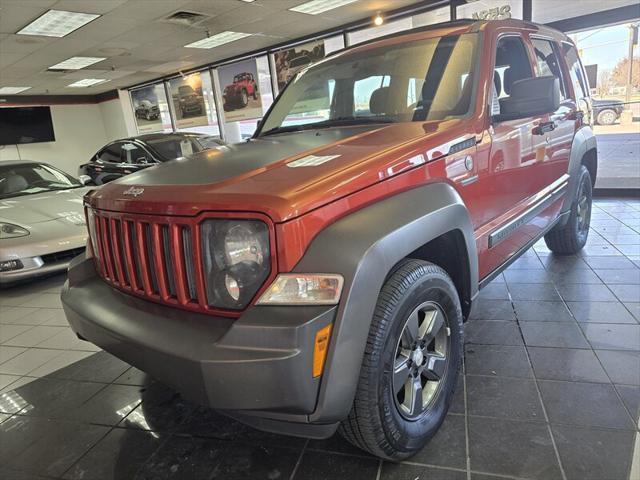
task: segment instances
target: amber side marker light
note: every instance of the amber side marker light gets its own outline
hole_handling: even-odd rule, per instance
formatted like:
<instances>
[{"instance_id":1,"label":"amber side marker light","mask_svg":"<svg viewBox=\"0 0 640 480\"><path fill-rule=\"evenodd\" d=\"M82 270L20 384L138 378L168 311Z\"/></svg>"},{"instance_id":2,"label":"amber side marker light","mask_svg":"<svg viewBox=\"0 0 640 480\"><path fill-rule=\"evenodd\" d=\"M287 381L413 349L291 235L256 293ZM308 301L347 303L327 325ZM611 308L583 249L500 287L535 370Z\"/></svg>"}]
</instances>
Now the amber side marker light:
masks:
<instances>
[{"instance_id":1,"label":"amber side marker light","mask_svg":"<svg viewBox=\"0 0 640 480\"><path fill-rule=\"evenodd\" d=\"M315 338L313 358L313 377L315 378L320 376L323 372L326 356L328 349L329 341L332 329L332 324L328 324L317 332Z\"/></svg>"}]
</instances>

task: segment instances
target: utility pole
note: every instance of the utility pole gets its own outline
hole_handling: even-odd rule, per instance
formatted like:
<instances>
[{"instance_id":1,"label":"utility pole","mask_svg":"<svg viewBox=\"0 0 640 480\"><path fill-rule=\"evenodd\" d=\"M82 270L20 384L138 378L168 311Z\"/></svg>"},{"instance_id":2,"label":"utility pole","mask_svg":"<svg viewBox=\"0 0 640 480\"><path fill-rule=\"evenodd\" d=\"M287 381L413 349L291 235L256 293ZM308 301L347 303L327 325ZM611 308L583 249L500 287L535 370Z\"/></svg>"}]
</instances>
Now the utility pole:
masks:
<instances>
[{"instance_id":1,"label":"utility pole","mask_svg":"<svg viewBox=\"0 0 640 480\"><path fill-rule=\"evenodd\" d=\"M629 28L629 35L628 56L629 60L628 67L626 89L625 101L628 105L631 99L632 82L634 51L634 45L638 40L638 26L630 23Z\"/></svg>"}]
</instances>

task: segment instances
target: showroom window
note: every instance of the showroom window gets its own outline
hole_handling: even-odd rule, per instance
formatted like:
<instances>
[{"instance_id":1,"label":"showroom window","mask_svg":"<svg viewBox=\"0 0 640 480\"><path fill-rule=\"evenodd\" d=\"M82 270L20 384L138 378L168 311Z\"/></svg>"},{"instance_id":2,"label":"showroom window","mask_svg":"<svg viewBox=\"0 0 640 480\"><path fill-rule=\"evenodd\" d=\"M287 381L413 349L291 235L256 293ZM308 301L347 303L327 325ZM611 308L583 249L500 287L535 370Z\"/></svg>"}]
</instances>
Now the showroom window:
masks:
<instances>
[{"instance_id":1,"label":"showroom window","mask_svg":"<svg viewBox=\"0 0 640 480\"><path fill-rule=\"evenodd\" d=\"M579 5L579 13L576 12L576 5L572 2L553 0L532 0L532 21L539 23L548 23L562 20L573 17L577 15L586 15L635 4L637 6L637 0L606 0L580 0Z\"/></svg>"},{"instance_id":2,"label":"showroom window","mask_svg":"<svg viewBox=\"0 0 640 480\"><path fill-rule=\"evenodd\" d=\"M137 130L139 134L158 132L171 132L173 128L164 86L164 83L158 83L129 91L135 118Z\"/></svg>"},{"instance_id":3,"label":"showroom window","mask_svg":"<svg viewBox=\"0 0 640 480\"><path fill-rule=\"evenodd\" d=\"M534 50L538 76L554 76L559 79L560 89L560 101L565 100L567 97L565 89L565 85L560 65L557 60L556 49L552 43L548 40L534 38L530 39Z\"/></svg>"}]
</instances>

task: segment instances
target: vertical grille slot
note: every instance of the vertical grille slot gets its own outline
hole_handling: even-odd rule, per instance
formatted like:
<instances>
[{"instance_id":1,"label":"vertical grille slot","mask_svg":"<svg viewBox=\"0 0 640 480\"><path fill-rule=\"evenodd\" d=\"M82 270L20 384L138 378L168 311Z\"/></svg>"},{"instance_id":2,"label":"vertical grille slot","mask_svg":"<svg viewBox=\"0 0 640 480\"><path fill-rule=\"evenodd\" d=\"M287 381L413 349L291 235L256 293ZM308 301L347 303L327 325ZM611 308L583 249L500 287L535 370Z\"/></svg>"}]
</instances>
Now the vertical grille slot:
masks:
<instances>
[{"instance_id":1,"label":"vertical grille slot","mask_svg":"<svg viewBox=\"0 0 640 480\"><path fill-rule=\"evenodd\" d=\"M135 225L133 222L125 220L122 224L123 226L123 236L125 252L126 264L131 285L133 290L138 290L142 288L142 278L140 270L140 261L137 246L137 239Z\"/></svg>"},{"instance_id":2,"label":"vertical grille slot","mask_svg":"<svg viewBox=\"0 0 640 480\"><path fill-rule=\"evenodd\" d=\"M122 221L118 220L113 220L112 226L113 230L112 235L115 235L114 248L116 252L115 257L117 264L117 269L119 269L119 278L122 284L126 286L130 286L131 282L128 271L126 253L124 241L124 235Z\"/></svg>"},{"instance_id":3,"label":"vertical grille slot","mask_svg":"<svg viewBox=\"0 0 640 480\"><path fill-rule=\"evenodd\" d=\"M155 249L153 243L151 224L145 223L143 226L143 239L145 246L146 252L142 254L144 254L148 260L148 270L150 274L151 280L151 288L153 293L159 293L158 279L157 276L155 256Z\"/></svg>"},{"instance_id":4,"label":"vertical grille slot","mask_svg":"<svg viewBox=\"0 0 640 480\"><path fill-rule=\"evenodd\" d=\"M161 228L162 243L163 249L163 257L168 284L168 291L171 296L175 296L176 294L175 276L174 271L172 258L173 258L171 246L171 237L169 227L168 225L162 225Z\"/></svg>"},{"instance_id":5,"label":"vertical grille slot","mask_svg":"<svg viewBox=\"0 0 640 480\"><path fill-rule=\"evenodd\" d=\"M198 298L197 293L196 281L195 264L195 260L193 252L192 237L191 229L186 227L181 229L182 231L183 255L185 265L187 282L188 292L189 298L197 301Z\"/></svg>"},{"instance_id":6,"label":"vertical grille slot","mask_svg":"<svg viewBox=\"0 0 640 480\"><path fill-rule=\"evenodd\" d=\"M105 256L106 271L108 276L112 281L117 282L113 260L113 253L111 249L110 231L109 224L109 219L102 217L100 219L102 232L101 239Z\"/></svg>"}]
</instances>

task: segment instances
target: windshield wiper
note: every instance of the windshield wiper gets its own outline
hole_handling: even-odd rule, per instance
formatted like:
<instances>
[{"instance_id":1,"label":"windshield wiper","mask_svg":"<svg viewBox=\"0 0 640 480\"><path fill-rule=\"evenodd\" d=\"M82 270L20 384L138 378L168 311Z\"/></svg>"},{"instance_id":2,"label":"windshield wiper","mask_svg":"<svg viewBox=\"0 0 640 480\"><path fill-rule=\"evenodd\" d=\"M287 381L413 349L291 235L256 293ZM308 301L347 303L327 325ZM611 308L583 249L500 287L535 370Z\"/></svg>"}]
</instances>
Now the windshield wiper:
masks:
<instances>
[{"instance_id":1,"label":"windshield wiper","mask_svg":"<svg viewBox=\"0 0 640 480\"><path fill-rule=\"evenodd\" d=\"M393 123L396 121L390 118L378 117L364 117L351 116L347 117L339 117L318 122L313 123L276 127L261 133L260 136L264 136L274 134L308 130L326 128L337 126L347 126L372 124L389 123Z\"/></svg>"}]
</instances>

